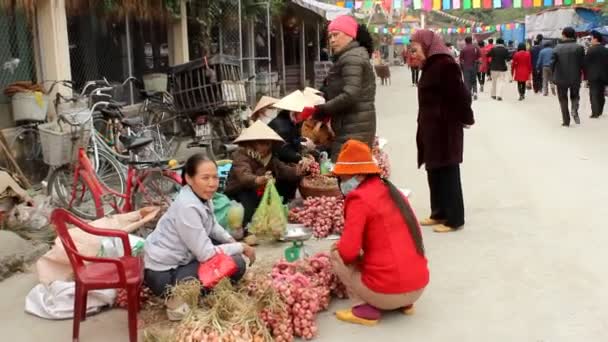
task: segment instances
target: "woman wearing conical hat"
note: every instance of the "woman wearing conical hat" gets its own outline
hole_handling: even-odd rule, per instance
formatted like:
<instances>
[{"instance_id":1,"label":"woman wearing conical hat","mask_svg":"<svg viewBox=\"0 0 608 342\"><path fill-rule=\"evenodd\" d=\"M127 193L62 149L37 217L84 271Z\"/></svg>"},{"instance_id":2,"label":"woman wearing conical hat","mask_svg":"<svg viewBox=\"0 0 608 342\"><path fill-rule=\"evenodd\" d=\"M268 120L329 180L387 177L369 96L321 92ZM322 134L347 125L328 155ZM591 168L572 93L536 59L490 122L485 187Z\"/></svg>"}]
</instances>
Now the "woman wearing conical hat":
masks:
<instances>
[{"instance_id":1,"label":"woman wearing conical hat","mask_svg":"<svg viewBox=\"0 0 608 342\"><path fill-rule=\"evenodd\" d=\"M293 198L298 185L310 161L307 157L297 164L287 164L272 155L273 144L283 144L284 140L263 122L258 120L241 134L234 142L239 145L239 149L234 152L232 158L233 164L226 183L225 194L231 198L239 202L244 206L245 212L243 226L248 225L260 201L265 185L271 176L275 179L278 192L287 201Z\"/></svg>"}]
</instances>

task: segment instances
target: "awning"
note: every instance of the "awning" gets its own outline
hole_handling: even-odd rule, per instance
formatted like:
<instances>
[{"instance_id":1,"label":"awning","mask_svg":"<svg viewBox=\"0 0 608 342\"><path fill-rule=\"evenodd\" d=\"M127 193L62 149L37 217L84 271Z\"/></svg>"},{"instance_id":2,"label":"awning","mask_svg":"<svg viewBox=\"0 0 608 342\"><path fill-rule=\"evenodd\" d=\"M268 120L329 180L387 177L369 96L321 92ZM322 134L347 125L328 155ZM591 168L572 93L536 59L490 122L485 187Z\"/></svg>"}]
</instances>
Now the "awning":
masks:
<instances>
[{"instance_id":1,"label":"awning","mask_svg":"<svg viewBox=\"0 0 608 342\"><path fill-rule=\"evenodd\" d=\"M330 4L325 3L315 0L292 0L292 2L315 13L329 21L330 21L341 15L347 15L352 13L351 9L345 8Z\"/></svg>"}]
</instances>

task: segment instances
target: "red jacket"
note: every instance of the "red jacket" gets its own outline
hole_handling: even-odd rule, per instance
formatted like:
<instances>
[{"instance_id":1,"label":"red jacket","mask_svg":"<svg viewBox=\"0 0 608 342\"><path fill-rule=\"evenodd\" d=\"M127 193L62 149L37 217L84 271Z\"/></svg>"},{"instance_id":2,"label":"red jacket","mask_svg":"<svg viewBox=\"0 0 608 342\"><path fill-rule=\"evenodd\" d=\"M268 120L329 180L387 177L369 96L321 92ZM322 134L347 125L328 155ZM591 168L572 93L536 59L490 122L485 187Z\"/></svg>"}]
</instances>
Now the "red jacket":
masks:
<instances>
[{"instance_id":1,"label":"red jacket","mask_svg":"<svg viewBox=\"0 0 608 342\"><path fill-rule=\"evenodd\" d=\"M480 48L479 65L479 72L483 73L487 73L489 70L489 57L487 56L488 52L485 47L481 49Z\"/></svg>"},{"instance_id":2,"label":"red jacket","mask_svg":"<svg viewBox=\"0 0 608 342\"><path fill-rule=\"evenodd\" d=\"M407 226L398 208L391 199L388 188L379 177L371 177L366 180L356 189L347 195L345 201L345 227L341 238L338 244L338 252L346 264L358 263L361 271L363 283L370 289L378 293L391 294L399 294L418 290L423 288L429 283L429 274L426 258L418 254ZM358 259L362 250L362 257Z\"/></svg>"},{"instance_id":3,"label":"red jacket","mask_svg":"<svg viewBox=\"0 0 608 342\"><path fill-rule=\"evenodd\" d=\"M519 51L514 54L512 61L512 71L514 80L518 82L525 82L529 80L532 72L531 54L527 51Z\"/></svg>"}]
</instances>

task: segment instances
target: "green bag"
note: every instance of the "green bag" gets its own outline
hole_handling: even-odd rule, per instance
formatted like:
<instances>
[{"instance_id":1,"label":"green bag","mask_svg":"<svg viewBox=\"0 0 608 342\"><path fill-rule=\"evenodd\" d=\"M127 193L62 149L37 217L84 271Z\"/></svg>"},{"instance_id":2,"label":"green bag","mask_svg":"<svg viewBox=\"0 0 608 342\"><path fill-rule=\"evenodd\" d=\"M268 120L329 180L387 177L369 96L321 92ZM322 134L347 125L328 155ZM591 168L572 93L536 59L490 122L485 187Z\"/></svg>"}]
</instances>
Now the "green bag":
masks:
<instances>
[{"instance_id":1,"label":"green bag","mask_svg":"<svg viewBox=\"0 0 608 342\"><path fill-rule=\"evenodd\" d=\"M231 200L225 195L216 191L212 199L213 204L214 214L218 223L224 228L228 228L227 219L228 213L230 209L231 205Z\"/></svg>"},{"instance_id":2,"label":"green bag","mask_svg":"<svg viewBox=\"0 0 608 342\"><path fill-rule=\"evenodd\" d=\"M265 190L259 205L254 214L249 229L249 231L261 237L271 237L277 239L281 238L285 233L287 225L287 217L285 207L282 203L282 198L279 194L275 186L275 182L272 178L266 185Z\"/></svg>"}]
</instances>

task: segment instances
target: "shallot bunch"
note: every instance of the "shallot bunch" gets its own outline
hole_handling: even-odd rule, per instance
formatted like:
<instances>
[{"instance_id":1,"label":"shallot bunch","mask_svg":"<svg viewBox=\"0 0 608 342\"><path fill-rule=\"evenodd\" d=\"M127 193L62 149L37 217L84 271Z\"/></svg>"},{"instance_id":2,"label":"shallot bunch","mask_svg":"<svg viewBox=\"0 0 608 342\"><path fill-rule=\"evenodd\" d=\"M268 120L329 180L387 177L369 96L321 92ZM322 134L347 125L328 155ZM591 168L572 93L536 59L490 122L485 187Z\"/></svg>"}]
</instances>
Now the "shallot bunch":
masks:
<instances>
[{"instance_id":1,"label":"shallot bunch","mask_svg":"<svg viewBox=\"0 0 608 342\"><path fill-rule=\"evenodd\" d=\"M320 176L321 174L320 164L318 162L314 161L312 161L308 166L306 170L306 171L310 176L315 177Z\"/></svg>"},{"instance_id":2,"label":"shallot bunch","mask_svg":"<svg viewBox=\"0 0 608 342\"><path fill-rule=\"evenodd\" d=\"M293 324L291 316L289 312L273 312L267 308L261 311L260 316L266 325L270 330L274 341L281 342L289 342L293 341L294 337Z\"/></svg>"},{"instance_id":3,"label":"shallot bunch","mask_svg":"<svg viewBox=\"0 0 608 342\"><path fill-rule=\"evenodd\" d=\"M380 148L379 141L378 137L376 137L373 147L372 152L375 159L382 172L381 175L384 178L389 179L391 174L391 166L388 154Z\"/></svg>"},{"instance_id":4,"label":"shallot bunch","mask_svg":"<svg viewBox=\"0 0 608 342\"><path fill-rule=\"evenodd\" d=\"M344 217L343 213L344 203L342 198L334 197L310 197L304 200L304 206L301 208L294 208L290 211L289 216L290 221L300 223L313 230L313 235L317 238L323 238L333 233L337 234L341 234L344 226Z\"/></svg>"},{"instance_id":5,"label":"shallot bunch","mask_svg":"<svg viewBox=\"0 0 608 342\"><path fill-rule=\"evenodd\" d=\"M317 285L320 293L320 298L327 298L321 301L321 306L325 309L329 306L329 302L331 294L341 299L347 298L346 288L337 276L334 272L333 274L329 253L325 252L321 252L314 255L306 260L309 264L313 272L310 276Z\"/></svg>"}]
</instances>

